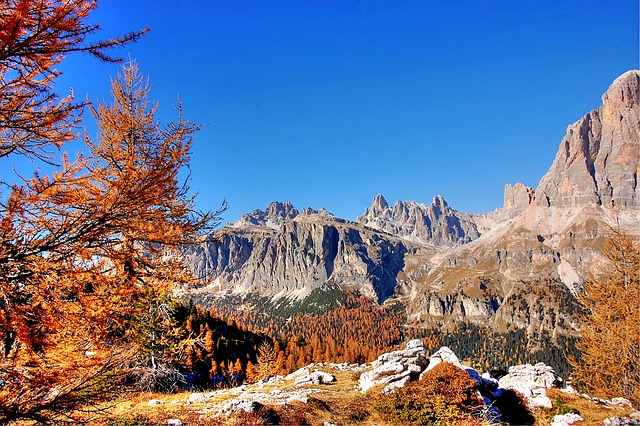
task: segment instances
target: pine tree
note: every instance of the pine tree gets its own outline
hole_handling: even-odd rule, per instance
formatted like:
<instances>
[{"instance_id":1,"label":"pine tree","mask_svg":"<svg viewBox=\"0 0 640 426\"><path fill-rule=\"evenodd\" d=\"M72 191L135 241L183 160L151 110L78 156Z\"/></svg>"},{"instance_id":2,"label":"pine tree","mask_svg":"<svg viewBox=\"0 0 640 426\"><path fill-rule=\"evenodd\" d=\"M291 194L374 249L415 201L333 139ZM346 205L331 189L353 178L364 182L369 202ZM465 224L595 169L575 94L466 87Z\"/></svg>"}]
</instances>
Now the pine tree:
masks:
<instances>
[{"instance_id":1,"label":"pine tree","mask_svg":"<svg viewBox=\"0 0 640 426\"><path fill-rule=\"evenodd\" d=\"M245 375L247 383L253 383L259 380L260 380L260 375L258 370L254 364L250 361L248 361L246 367L246 371Z\"/></svg>"},{"instance_id":2,"label":"pine tree","mask_svg":"<svg viewBox=\"0 0 640 426\"><path fill-rule=\"evenodd\" d=\"M283 361L281 353L278 352L271 341L265 339L258 348L257 363L257 369L258 379L268 378L276 374L282 370L283 366Z\"/></svg>"}]
</instances>

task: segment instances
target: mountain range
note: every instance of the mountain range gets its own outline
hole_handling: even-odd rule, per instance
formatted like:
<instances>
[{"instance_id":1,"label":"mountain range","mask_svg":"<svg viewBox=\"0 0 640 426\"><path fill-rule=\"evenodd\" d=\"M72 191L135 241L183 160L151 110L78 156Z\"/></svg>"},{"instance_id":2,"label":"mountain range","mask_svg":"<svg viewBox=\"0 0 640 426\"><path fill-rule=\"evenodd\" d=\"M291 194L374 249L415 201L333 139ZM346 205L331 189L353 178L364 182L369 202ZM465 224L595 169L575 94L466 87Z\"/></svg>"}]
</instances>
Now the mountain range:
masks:
<instances>
[{"instance_id":1,"label":"mountain range","mask_svg":"<svg viewBox=\"0 0 640 426\"><path fill-rule=\"evenodd\" d=\"M200 289L184 289L186 295L202 305L213 304L233 294L249 301L262 300L264 310L271 304L290 305L292 312L304 305L311 294L353 291L372 298L379 304L401 304L407 311L407 325L419 327L434 326L445 329L467 322L500 330L526 329L531 334L546 332L568 334L575 332L576 296L589 273L598 275L603 261L601 251L612 227L618 227L637 236L640 232L640 71L628 71L615 80L603 96L601 106L569 126L551 166L535 189L519 183L505 185L503 206L490 213L472 214L456 211L438 194L429 205L410 201L398 201L392 207L381 194L375 196L370 207L353 222L339 218L322 209L298 211L291 203L272 202L266 209L244 214L241 219L218 230L206 245L187 247L186 252L191 266L206 282Z\"/></svg>"}]
</instances>

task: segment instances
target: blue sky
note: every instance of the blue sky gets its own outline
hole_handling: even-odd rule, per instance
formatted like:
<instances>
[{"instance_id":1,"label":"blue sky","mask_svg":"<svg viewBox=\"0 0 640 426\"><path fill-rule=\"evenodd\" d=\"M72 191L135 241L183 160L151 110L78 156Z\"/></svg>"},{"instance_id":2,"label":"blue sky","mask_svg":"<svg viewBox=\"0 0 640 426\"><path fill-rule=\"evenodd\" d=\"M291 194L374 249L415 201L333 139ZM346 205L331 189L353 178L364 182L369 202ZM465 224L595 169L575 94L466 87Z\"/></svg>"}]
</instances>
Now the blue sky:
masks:
<instances>
[{"instance_id":1,"label":"blue sky","mask_svg":"<svg viewBox=\"0 0 640 426\"><path fill-rule=\"evenodd\" d=\"M457 210L481 213L501 207L504 184L520 182L535 187L552 162L567 126L601 103L601 95L619 74L638 67L638 0L468 1L337 1L103 0L92 18L103 26L102 37L150 26L153 30L138 43L118 52L135 59L152 84L152 98L160 103L159 119L166 121L175 117L172 106L180 95L187 118L208 125L197 135L192 160L192 188L199 193L198 204L201 209L216 209L225 197L230 207L224 216L225 221L237 220L243 212L265 207L271 200L290 201L298 208L324 208L341 217L353 219L368 207L374 195L381 192L390 203L409 199L428 204L439 193ZM85 56L70 57L60 68L65 74L57 83L62 94L72 86L77 97L108 98L109 78L120 69Z\"/></svg>"}]
</instances>

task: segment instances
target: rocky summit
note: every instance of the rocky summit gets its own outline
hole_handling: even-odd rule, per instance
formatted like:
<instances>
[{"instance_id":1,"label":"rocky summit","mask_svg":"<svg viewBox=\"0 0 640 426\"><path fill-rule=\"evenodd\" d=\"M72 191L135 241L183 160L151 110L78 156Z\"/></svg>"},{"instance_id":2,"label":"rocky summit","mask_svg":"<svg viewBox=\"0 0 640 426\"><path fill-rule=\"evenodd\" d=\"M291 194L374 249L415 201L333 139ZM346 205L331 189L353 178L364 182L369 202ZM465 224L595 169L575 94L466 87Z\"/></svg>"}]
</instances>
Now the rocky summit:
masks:
<instances>
[{"instance_id":1,"label":"rocky summit","mask_svg":"<svg viewBox=\"0 0 640 426\"><path fill-rule=\"evenodd\" d=\"M447 329L465 321L500 330L526 329L528 333L572 334L575 330L576 295L588 273L599 273L602 262L601 250L613 225L637 235L640 229L640 191L638 183L640 164L640 71L630 71L617 78L603 96L603 105L569 126L551 166L535 189L518 183L505 185L504 206L486 214L459 213L437 195L429 205L408 201L397 201L392 208L382 195L377 195L368 209L354 222L338 218L323 210L297 210L289 203L272 203L263 211L257 210L220 229L205 246L189 247L186 252L194 269L206 282L203 288L187 291L187 295L202 303L213 303L226 295L253 296L279 303L300 303L316 292L355 291L379 302L394 301L406 307L408 324L419 327L434 326Z\"/></svg>"},{"instance_id":2,"label":"rocky summit","mask_svg":"<svg viewBox=\"0 0 640 426\"><path fill-rule=\"evenodd\" d=\"M356 222L371 228L392 234L413 242L433 244L437 246L454 246L470 242L479 237L477 226L469 214L459 212L449 206L441 196L436 196L429 206L411 201L398 201L393 208L389 206L383 196L379 194L374 199L371 206L362 215L357 218Z\"/></svg>"}]
</instances>

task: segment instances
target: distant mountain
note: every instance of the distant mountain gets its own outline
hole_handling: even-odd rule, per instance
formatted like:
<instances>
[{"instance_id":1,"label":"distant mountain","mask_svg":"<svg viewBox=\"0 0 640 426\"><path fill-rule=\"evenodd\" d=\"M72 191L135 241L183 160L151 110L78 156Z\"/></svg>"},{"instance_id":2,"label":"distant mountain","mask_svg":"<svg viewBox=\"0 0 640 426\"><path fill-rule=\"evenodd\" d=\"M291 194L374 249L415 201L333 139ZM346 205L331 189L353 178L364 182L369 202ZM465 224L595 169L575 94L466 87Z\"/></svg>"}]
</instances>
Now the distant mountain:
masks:
<instances>
[{"instance_id":1,"label":"distant mountain","mask_svg":"<svg viewBox=\"0 0 640 426\"><path fill-rule=\"evenodd\" d=\"M588 272L598 273L602 258L601 252L610 226L620 226L637 235L640 231L640 191L638 183L640 168L640 71L629 71L617 79L603 96L603 105L568 127L553 164L535 189L520 184L506 185L503 206L490 213L475 215L455 211L438 195L430 205L400 200L392 208L382 195L377 195L368 209L353 222L337 218L324 211L307 210L300 214L290 203L271 203L264 212L257 210L218 231L209 245L187 249L194 269L210 283L199 290L189 291L189 296L205 304L215 303L227 293L269 303L291 304L292 308L323 292L355 290L378 301L400 303L406 308L408 324L418 327L432 326L447 329L466 321L500 330L525 329L530 333L573 333L576 296Z\"/></svg>"},{"instance_id":2,"label":"distant mountain","mask_svg":"<svg viewBox=\"0 0 640 426\"><path fill-rule=\"evenodd\" d=\"M246 213L237 221L228 225L234 228L256 226L262 226L274 229L278 229L284 220L295 218L299 213L297 209L288 201L284 203L274 202L269 204L265 211L258 209L255 210L250 213Z\"/></svg>"},{"instance_id":3,"label":"distant mountain","mask_svg":"<svg viewBox=\"0 0 640 426\"><path fill-rule=\"evenodd\" d=\"M429 206L411 201L398 201L393 208L389 206L382 195L376 195L370 207L360 216L355 220L360 224L398 236L414 242L429 243L439 246L452 246L467 243L479 237L479 233L476 225L469 214L461 213L450 207L441 196L436 196Z\"/></svg>"},{"instance_id":4,"label":"distant mountain","mask_svg":"<svg viewBox=\"0 0 640 426\"><path fill-rule=\"evenodd\" d=\"M335 286L353 289L380 302L385 300L394 293L398 277L404 266L405 254L409 251L434 251L428 248L420 247L388 234L381 234L356 223L339 219L322 210L318 212L308 210L291 219L283 220L279 226L273 228L262 225L246 225L246 218L221 229L215 236L215 241L203 247L192 246L188 251L192 265L197 274L210 280L207 290L246 295L253 294L276 301L282 299L294 302L300 302L316 289L331 289ZM264 223L274 223L281 213L277 213L274 217L258 214ZM281 203L271 203L267 211L276 212Z\"/></svg>"}]
</instances>

